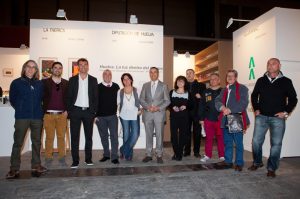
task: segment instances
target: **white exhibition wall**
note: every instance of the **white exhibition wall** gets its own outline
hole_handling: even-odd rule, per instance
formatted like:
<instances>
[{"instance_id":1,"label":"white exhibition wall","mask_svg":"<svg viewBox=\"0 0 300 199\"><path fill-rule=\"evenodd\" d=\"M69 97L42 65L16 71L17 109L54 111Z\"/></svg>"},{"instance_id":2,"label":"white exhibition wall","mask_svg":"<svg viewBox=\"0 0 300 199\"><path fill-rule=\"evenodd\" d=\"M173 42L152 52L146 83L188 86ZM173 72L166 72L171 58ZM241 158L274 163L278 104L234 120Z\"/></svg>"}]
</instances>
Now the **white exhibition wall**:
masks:
<instances>
[{"instance_id":1,"label":"white exhibition wall","mask_svg":"<svg viewBox=\"0 0 300 199\"><path fill-rule=\"evenodd\" d=\"M266 72L266 65L269 58L276 57L281 60L282 68L281 67L283 73L292 80L297 93L300 94L300 41L299 37L300 33L300 25L299 21L300 17L300 10L279 8L273 8L273 9L252 21L243 27L233 33L233 64L235 69L239 72L239 76L238 80L249 88L249 100L255 84L256 80ZM287 124L281 155L283 157L300 156L300 147L298 143L300 139L300 135L297 130L298 126L297 121L299 122L300 114L300 106L298 105L288 119L286 124ZM254 124L254 117L251 104L250 102L248 109L248 113L250 118L251 124L244 138L244 146L246 150L252 151L252 140ZM269 134L268 132L263 148L263 156L269 156L270 147ZM254 77L250 72L252 69L254 72Z\"/></svg>"},{"instance_id":2,"label":"white exhibition wall","mask_svg":"<svg viewBox=\"0 0 300 199\"><path fill-rule=\"evenodd\" d=\"M0 67L0 85L4 91L8 91L10 86L10 83L16 78L20 76L23 63L28 60L29 56L29 51L28 49L20 50L22 49L12 48L0 48L0 58L1 62ZM7 69L12 71L11 75L4 74L4 73Z\"/></svg>"},{"instance_id":3,"label":"white exhibition wall","mask_svg":"<svg viewBox=\"0 0 300 199\"><path fill-rule=\"evenodd\" d=\"M22 50L15 48L0 48L0 61L1 59L0 68L0 85L7 96L7 91L8 91L11 83L14 79L20 76L23 63L28 60L29 56L29 50L27 49ZM0 122L1 130L0 149L0 156L10 156L13 142L14 124L14 109L8 104L4 104L0 103ZM25 141L22 153L28 151L29 143ZM9 75L4 71L12 71Z\"/></svg>"},{"instance_id":4,"label":"white exhibition wall","mask_svg":"<svg viewBox=\"0 0 300 199\"><path fill-rule=\"evenodd\" d=\"M30 22L30 58L38 61L42 71L53 61L60 61L64 66L64 72L63 77L67 79L72 75L72 66L77 59L83 57L88 59L90 67L89 74L97 77L99 84L102 80L102 72L106 69L111 69L113 76L113 81L117 83L122 88L120 77L125 71L132 74L134 81L134 85L140 93L143 83L149 81L149 68L156 65L160 70L160 79L163 80L163 27L154 25L129 24L96 22L76 21L46 20L38 20L32 19ZM102 147L96 125L94 125L93 146L94 149L101 149ZM139 139L135 148L145 148L145 135L144 126L141 122L141 130ZM80 149L84 149L85 141L82 128L80 140ZM119 124L119 143L122 144L122 132Z\"/></svg>"},{"instance_id":5,"label":"white exhibition wall","mask_svg":"<svg viewBox=\"0 0 300 199\"><path fill-rule=\"evenodd\" d=\"M195 65L194 61L195 61L194 55L190 55L190 57L186 57L185 54L178 54L177 56L173 56L173 82L175 82L176 77L180 75L186 76L186 70L189 69L194 69L194 65Z\"/></svg>"}]
</instances>

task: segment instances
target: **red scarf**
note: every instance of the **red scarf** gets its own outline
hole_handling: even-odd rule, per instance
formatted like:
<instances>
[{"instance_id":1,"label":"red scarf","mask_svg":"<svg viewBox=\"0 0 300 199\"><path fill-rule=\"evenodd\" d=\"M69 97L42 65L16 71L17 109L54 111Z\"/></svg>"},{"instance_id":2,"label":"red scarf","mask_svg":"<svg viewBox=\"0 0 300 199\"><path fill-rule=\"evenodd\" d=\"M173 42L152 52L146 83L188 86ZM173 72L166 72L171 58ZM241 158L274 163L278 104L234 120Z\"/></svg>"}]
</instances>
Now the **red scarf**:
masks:
<instances>
[{"instance_id":1,"label":"red scarf","mask_svg":"<svg viewBox=\"0 0 300 199\"><path fill-rule=\"evenodd\" d=\"M242 114L243 126L244 132L247 128L246 112L245 110L241 112L243 113ZM240 95L239 91L240 85L237 81L235 82L236 86L236 100L239 101L240 101ZM226 101L228 93L228 87L226 86L224 93L222 97L222 102L225 106L226 105ZM219 119L220 123L221 123L223 116L223 112L220 112Z\"/></svg>"}]
</instances>

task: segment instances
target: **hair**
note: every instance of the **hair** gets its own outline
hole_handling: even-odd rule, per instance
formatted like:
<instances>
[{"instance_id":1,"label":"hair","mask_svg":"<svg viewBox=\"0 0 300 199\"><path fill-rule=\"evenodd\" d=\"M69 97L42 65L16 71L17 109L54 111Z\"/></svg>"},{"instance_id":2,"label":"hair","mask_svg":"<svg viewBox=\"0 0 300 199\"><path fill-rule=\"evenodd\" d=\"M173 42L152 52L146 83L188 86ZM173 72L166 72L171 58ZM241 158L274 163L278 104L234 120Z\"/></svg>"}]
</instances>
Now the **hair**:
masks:
<instances>
[{"instance_id":1,"label":"hair","mask_svg":"<svg viewBox=\"0 0 300 199\"><path fill-rule=\"evenodd\" d=\"M106 72L112 73L111 70L107 69L105 69L102 74L104 74Z\"/></svg>"},{"instance_id":2,"label":"hair","mask_svg":"<svg viewBox=\"0 0 300 199\"><path fill-rule=\"evenodd\" d=\"M188 90L188 84L187 80L185 76L178 76L175 81L174 85L174 89L177 90L178 89L177 82L178 81L182 80L183 82L184 80L184 91L187 92Z\"/></svg>"},{"instance_id":3,"label":"hair","mask_svg":"<svg viewBox=\"0 0 300 199\"><path fill-rule=\"evenodd\" d=\"M159 73L159 69L156 67L151 67L150 70L154 69L158 72L156 73Z\"/></svg>"},{"instance_id":4,"label":"hair","mask_svg":"<svg viewBox=\"0 0 300 199\"><path fill-rule=\"evenodd\" d=\"M78 58L77 64L79 67L79 62L87 62L87 64L89 64L87 59L85 58L80 58L79 60Z\"/></svg>"},{"instance_id":5,"label":"hair","mask_svg":"<svg viewBox=\"0 0 300 199\"><path fill-rule=\"evenodd\" d=\"M226 75L227 77L228 73L234 73L234 74L237 79L238 75L238 72L236 70L232 69L231 69L227 71Z\"/></svg>"},{"instance_id":6,"label":"hair","mask_svg":"<svg viewBox=\"0 0 300 199\"><path fill-rule=\"evenodd\" d=\"M194 73L195 73L194 69L187 69L186 72L191 71Z\"/></svg>"},{"instance_id":7,"label":"hair","mask_svg":"<svg viewBox=\"0 0 300 199\"><path fill-rule=\"evenodd\" d=\"M220 78L220 75L217 73L213 73L209 75L211 76L209 77L213 76L216 76Z\"/></svg>"},{"instance_id":8,"label":"hair","mask_svg":"<svg viewBox=\"0 0 300 199\"><path fill-rule=\"evenodd\" d=\"M130 73L123 73L121 77L121 81L123 85L124 86L125 86L123 82L123 81L126 75L131 81L131 87L133 84L133 79Z\"/></svg>"},{"instance_id":9,"label":"hair","mask_svg":"<svg viewBox=\"0 0 300 199\"><path fill-rule=\"evenodd\" d=\"M267 63L269 63L269 61L274 60L278 62L280 65L280 60L277 58L270 58Z\"/></svg>"},{"instance_id":10,"label":"hair","mask_svg":"<svg viewBox=\"0 0 300 199\"><path fill-rule=\"evenodd\" d=\"M29 60L25 62L22 67L21 73L21 77L26 77L25 72L26 67L27 67L30 62L34 63L34 67L36 71L34 75L33 74L33 79L38 80L39 78L39 69L37 63L33 60Z\"/></svg>"},{"instance_id":11,"label":"hair","mask_svg":"<svg viewBox=\"0 0 300 199\"><path fill-rule=\"evenodd\" d=\"M60 62L55 62L53 63L51 69L52 67L52 70L55 65L59 65L63 67L62 63Z\"/></svg>"}]
</instances>

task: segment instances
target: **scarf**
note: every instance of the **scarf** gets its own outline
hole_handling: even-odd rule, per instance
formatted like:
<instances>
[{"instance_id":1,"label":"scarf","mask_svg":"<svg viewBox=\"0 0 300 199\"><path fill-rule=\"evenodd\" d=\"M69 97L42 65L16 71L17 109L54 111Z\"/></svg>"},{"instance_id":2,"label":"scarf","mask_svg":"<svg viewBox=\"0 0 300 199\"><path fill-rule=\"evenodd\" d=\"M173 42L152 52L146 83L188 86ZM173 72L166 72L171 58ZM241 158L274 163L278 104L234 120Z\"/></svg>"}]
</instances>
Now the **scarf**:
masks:
<instances>
[{"instance_id":1,"label":"scarf","mask_svg":"<svg viewBox=\"0 0 300 199\"><path fill-rule=\"evenodd\" d=\"M242 112L243 127L244 131L247 129L246 111L244 109ZM237 81L235 82L236 88L236 94L235 92L236 96L236 99L239 103L240 99L240 95L239 91L240 85ZM222 102L225 106L226 105L226 101L228 93L228 87L226 86L224 93L222 97ZM224 115L223 116L223 112L221 112L219 116L219 121L221 122Z\"/></svg>"}]
</instances>

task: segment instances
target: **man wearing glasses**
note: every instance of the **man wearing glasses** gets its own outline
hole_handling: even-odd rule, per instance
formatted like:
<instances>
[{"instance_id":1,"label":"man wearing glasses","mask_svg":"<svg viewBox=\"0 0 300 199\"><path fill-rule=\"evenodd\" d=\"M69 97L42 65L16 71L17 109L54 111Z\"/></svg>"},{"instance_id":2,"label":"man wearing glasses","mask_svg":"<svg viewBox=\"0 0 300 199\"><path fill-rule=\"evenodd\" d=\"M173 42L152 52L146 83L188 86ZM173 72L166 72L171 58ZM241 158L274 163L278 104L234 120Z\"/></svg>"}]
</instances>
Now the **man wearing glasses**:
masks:
<instances>
[{"instance_id":1,"label":"man wearing glasses","mask_svg":"<svg viewBox=\"0 0 300 199\"><path fill-rule=\"evenodd\" d=\"M32 174L35 178L39 176L47 171L47 169L41 165L40 154L41 140L42 120L43 114L42 107L42 103L43 85L39 78L39 71L37 63L33 60L29 60L24 63L22 67L21 76L13 81L10 86L10 93L9 91L10 102L15 111L15 126L14 124L15 131L13 136L14 140L10 161L11 164L10 169L5 178L10 179L17 178L20 176L21 156L22 149L26 138L27 130L30 129L30 134L32 145L32 157L31 162Z\"/></svg>"},{"instance_id":2,"label":"man wearing glasses","mask_svg":"<svg viewBox=\"0 0 300 199\"><path fill-rule=\"evenodd\" d=\"M65 136L67 128L67 123L66 98L68 83L68 81L62 78L63 65L59 62L54 62L52 65L52 75L50 78L42 80L44 85L43 105L44 115L44 126L46 135L45 146L45 162L47 167L51 167L53 159L53 145L55 134L56 132L58 153L59 162L61 166L66 166L65 157L66 152L65 149Z\"/></svg>"}]
</instances>

